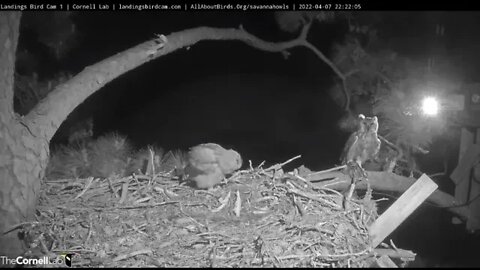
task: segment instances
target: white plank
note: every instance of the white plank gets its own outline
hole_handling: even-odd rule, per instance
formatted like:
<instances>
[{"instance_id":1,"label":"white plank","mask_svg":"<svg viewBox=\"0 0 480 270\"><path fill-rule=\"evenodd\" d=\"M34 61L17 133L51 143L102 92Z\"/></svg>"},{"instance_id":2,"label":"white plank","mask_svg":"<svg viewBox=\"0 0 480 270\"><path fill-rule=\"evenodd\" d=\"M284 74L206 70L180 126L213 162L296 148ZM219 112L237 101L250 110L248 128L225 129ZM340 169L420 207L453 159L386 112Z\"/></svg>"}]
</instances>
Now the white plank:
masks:
<instances>
[{"instance_id":1,"label":"white plank","mask_svg":"<svg viewBox=\"0 0 480 270\"><path fill-rule=\"evenodd\" d=\"M372 247L376 247L392 232L424 201L438 188L438 185L434 182L424 173L412 186L399 197L397 201L386 210L370 227L370 234L372 242Z\"/></svg>"}]
</instances>

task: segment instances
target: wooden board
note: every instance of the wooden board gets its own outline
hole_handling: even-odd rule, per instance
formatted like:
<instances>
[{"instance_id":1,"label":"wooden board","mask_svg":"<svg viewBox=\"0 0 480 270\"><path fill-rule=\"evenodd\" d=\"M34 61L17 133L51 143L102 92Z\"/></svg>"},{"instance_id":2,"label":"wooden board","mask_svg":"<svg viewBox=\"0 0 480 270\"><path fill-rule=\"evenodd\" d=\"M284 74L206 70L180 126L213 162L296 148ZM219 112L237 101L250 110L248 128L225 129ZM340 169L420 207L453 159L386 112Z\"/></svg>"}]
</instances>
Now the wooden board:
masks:
<instances>
[{"instance_id":1,"label":"wooden board","mask_svg":"<svg viewBox=\"0 0 480 270\"><path fill-rule=\"evenodd\" d=\"M372 268L398 268L398 267L388 256L384 255L377 259L371 267Z\"/></svg>"},{"instance_id":2,"label":"wooden board","mask_svg":"<svg viewBox=\"0 0 480 270\"><path fill-rule=\"evenodd\" d=\"M392 205L371 225L369 230L372 242L372 247L376 247L389 235L423 202L438 188L438 185L434 182L424 173L413 185L400 196L396 202Z\"/></svg>"}]
</instances>

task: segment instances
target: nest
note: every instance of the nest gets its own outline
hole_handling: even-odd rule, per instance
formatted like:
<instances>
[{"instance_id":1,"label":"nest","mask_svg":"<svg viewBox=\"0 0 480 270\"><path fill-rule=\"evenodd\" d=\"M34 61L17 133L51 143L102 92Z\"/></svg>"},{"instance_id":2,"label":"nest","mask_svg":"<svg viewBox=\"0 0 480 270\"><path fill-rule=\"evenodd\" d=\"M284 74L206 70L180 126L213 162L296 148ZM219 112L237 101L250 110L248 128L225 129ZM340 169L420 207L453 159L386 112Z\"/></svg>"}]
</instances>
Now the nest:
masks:
<instances>
[{"instance_id":1,"label":"nest","mask_svg":"<svg viewBox=\"0 0 480 270\"><path fill-rule=\"evenodd\" d=\"M317 187L294 172L283 172L281 163L264 169L261 164L254 168L250 162L250 169L238 171L214 189L206 191L194 189L182 183L170 172L162 172L151 175L134 175L127 177L94 178L45 181L42 186L42 192L37 209L37 222L26 224L22 227L24 239L30 248L27 255L34 256L73 254L72 267L146 267L150 266L163 267L369 267L378 256L371 247L368 228L377 216L375 201L368 197L352 201L347 211L343 206L344 196L337 191L323 187Z\"/></svg>"}]
</instances>

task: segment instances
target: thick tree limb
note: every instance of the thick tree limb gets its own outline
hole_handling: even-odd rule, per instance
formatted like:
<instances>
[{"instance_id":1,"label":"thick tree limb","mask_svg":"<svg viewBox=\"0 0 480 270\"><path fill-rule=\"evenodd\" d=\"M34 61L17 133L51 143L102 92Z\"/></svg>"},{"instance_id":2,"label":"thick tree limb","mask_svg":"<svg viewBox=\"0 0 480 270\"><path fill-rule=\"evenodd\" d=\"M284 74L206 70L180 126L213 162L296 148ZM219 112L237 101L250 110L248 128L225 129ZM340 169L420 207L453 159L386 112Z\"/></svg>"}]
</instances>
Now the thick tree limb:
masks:
<instances>
[{"instance_id":1,"label":"thick tree limb","mask_svg":"<svg viewBox=\"0 0 480 270\"><path fill-rule=\"evenodd\" d=\"M417 179L400 176L393 173L385 172L378 172L368 171L367 173L371 187L377 191L388 191L404 193ZM449 211L457 216L464 221L468 220L469 211L467 206L456 206L454 197L446 193L439 190L436 190L427 200L439 207L445 208ZM346 189L350 184L350 180L348 176L341 172L328 172L330 173L320 174L304 177L310 181L322 181L313 183L318 186L327 186L333 189ZM366 183L362 181L355 186L360 189L366 189Z\"/></svg>"},{"instance_id":2,"label":"thick tree limb","mask_svg":"<svg viewBox=\"0 0 480 270\"><path fill-rule=\"evenodd\" d=\"M25 116L22 122L29 127L33 134L46 138L50 140L54 133L70 112L89 96L117 77L145 63L182 48L189 47L201 41L208 40L238 40L258 49L269 52L282 52L288 49L300 46L309 48L323 61L329 65L340 78L345 78L335 65L322 53L305 40L310 25L306 25L298 38L283 42L270 42L262 40L247 32L241 27L237 29L225 29L206 27L200 27L172 33L166 37L167 42L159 47L159 39L150 40L119 53L86 68L67 82L59 85L45 98L35 106L29 114Z\"/></svg>"}]
</instances>

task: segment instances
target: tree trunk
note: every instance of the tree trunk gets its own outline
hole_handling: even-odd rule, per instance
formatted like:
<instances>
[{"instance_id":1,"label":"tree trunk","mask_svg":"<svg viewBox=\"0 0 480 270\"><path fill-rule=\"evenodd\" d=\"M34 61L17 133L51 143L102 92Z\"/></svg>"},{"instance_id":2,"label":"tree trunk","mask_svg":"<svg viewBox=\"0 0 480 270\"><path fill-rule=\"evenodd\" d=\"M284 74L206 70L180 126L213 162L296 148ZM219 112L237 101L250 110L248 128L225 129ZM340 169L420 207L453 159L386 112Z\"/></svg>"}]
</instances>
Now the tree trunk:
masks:
<instances>
[{"instance_id":1,"label":"tree trunk","mask_svg":"<svg viewBox=\"0 0 480 270\"><path fill-rule=\"evenodd\" d=\"M30 133L26 127L20 124L13 110L13 90L15 55L19 32L20 12L2 12L0 16L0 43L2 47L0 51L0 95L0 179L1 183L0 196L1 203L0 208L0 232L0 254L12 257L19 255L22 250L22 245L17 236L17 230L4 233L15 225L33 219L37 194L47 161L48 153L48 141L36 138Z\"/></svg>"}]
</instances>

